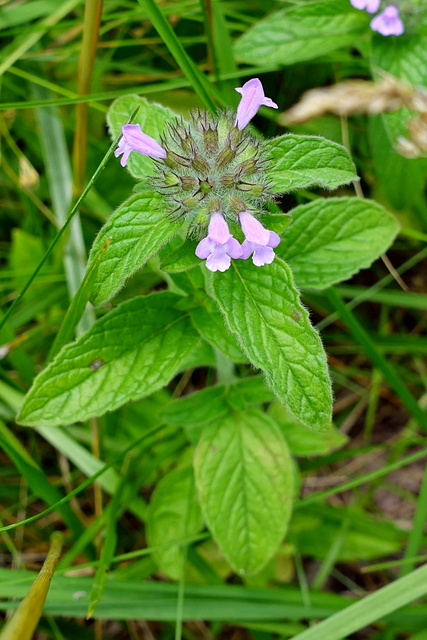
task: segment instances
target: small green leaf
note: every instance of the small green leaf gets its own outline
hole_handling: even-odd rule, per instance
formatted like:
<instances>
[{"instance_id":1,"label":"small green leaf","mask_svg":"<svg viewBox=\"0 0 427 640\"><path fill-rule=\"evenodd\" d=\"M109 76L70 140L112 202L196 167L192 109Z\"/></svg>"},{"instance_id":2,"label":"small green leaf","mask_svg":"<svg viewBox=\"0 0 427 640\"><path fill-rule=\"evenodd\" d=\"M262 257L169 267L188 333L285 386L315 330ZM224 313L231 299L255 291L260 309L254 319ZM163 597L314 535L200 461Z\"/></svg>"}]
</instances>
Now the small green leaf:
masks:
<instances>
[{"instance_id":1,"label":"small green leaf","mask_svg":"<svg viewBox=\"0 0 427 640\"><path fill-rule=\"evenodd\" d=\"M214 426L203 434L195 453L195 467L196 483L203 512L208 525L215 539L234 570L242 574L253 574L261 570L277 550L285 534L293 500L293 466L288 449L280 430L268 416L253 409L242 413L236 413L216 422Z\"/></svg>"},{"instance_id":2,"label":"small green leaf","mask_svg":"<svg viewBox=\"0 0 427 640\"><path fill-rule=\"evenodd\" d=\"M235 336L227 330L222 316L218 310L204 306L200 306L190 310L190 314L193 325L204 339L227 356L230 360L240 363L246 363L247 359L240 348Z\"/></svg>"},{"instance_id":3,"label":"small green leaf","mask_svg":"<svg viewBox=\"0 0 427 640\"><path fill-rule=\"evenodd\" d=\"M268 172L268 177L272 181L274 191L280 193L315 186L319 186L326 189L336 189L339 185L347 184L358 179L355 167L347 151L343 146L319 136L298 135L289 134L267 141L264 146L273 161L272 168Z\"/></svg>"},{"instance_id":4,"label":"small green leaf","mask_svg":"<svg viewBox=\"0 0 427 640\"><path fill-rule=\"evenodd\" d=\"M99 264L96 280L94 284L91 300L94 305L98 306L110 300L122 287L127 279L138 269L143 266L152 255L179 230L180 225L171 221L167 216L168 212L167 206L162 197L154 193L140 193L132 196L113 213L96 238L89 256L88 269L92 266L103 246L110 239L110 245Z\"/></svg>"},{"instance_id":5,"label":"small green leaf","mask_svg":"<svg viewBox=\"0 0 427 640\"><path fill-rule=\"evenodd\" d=\"M26 398L18 420L21 424L43 426L65 425L75 421L81 421L113 410L130 400L145 396L167 384L194 348L198 338L185 312L173 308L180 297L167 291L133 299L121 305L95 323L93 327L74 343L63 348L56 358L36 379Z\"/></svg>"},{"instance_id":6,"label":"small green leaf","mask_svg":"<svg viewBox=\"0 0 427 640\"><path fill-rule=\"evenodd\" d=\"M178 273L189 269L196 266L200 266L201 261L195 254L195 250L198 242L190 239L186 239L178 246L173 248L168 245L165 249L164 255L161 256L161 268L170 273Z\"/></svg>"},{"instance_id":7,"label":"small green leaf","mask_svg":"<svg viewBox=\"0 0 427 640\"><path fill-rule=\"evenodd\" d=\"M310 427L321 430L330 427L332 395L325 354L319 336L310 323L307 311L300 303L298 291L294 287L291 269L277 257L272 264L258 268L249 261L233 261L231 268L224 273L214 274L213 281L214 294L232 332L236 334L243 350L254 365L265 371L269 385L280 400L291 412L297 420Z\"/></svg>"},{"instance_id":8,"label":"small green leaf","mask_svg":"<svg viewBox=\"0 0 427 640\"><path fill-rule=\"evenodd\" d=\"M139 110L132 124L139 124L143 132L155 139L161 145L160 139L166 128L166 124L179 116L171 110L159 104L149 102L144 98L134 94L129 94L118 98L112 103L107 116L107 120L112 139L116 139L120 134L122 126L127 123L135 110L139 106ZM137 152L131 152L126 166L133 177L146 183L148 177L153 175L153 160L149 157Z\"/></svg>"},{"instance_id":9,"label":"small green leaf","mask_svg":"<svg viewBox=\"0 0 427 640\"><path fill-rule=\"evenodd\" d=\"M264 65L291 65L302 61L315 59L341 47L354 45L356 36L369 29L369 19L363 12L355 10L347 0L306 0L298 6L282 9L268 15L265 19L258 22L237 41L235 48L235 58L246 63L259 65L261 59Z\"/></svg>"},{"instance_id":10,"label":"small green leaf","mask_svg":"<svg viewBox=\"0 0 427 640\"><path fill-rule=\"evenodd\" d=\"M330 198L316 200L308 204L299 206L292 211L293 223L283 235L282 241L276 251L291 266L297 285L302 288L326 288L351 276L362 268L368 267L390 246L399 230L399 226L395 218L382 207L373 201L355 198Z\"/></svg>"},{"instance_id":11,"label":"small green leaf","mask_svg":"<svg viewBox=\"0 0 427 640\"><path fill-rule=\"evenodd\" d=\"M287 442L291 452L297 456L306 456L323 455L328 453L345 445L348 440L347 436L343 434L332 425L328 431L320 432L316 432L305 429L294 420L292 418L284 406L277 402L273 402L269 408L268 413L275 421L280 428Z\"/></svg>"},{"instance_id":12,"label":"small green leaf","mask_svg":"<svg viewBox=\"0 0 427 640\"><path fill-rule=\"evenodd\" d=\"M159 482L152 496L147 516L147 538L149 546L166 545L171 542L169 547L155 551L153 557L160 568L170 577L177 580L182 577L184 557L182 547L172 543L177 540L192 536L199 532L203 524L203 520L197 496L194 480L194 475L192 467L186 467L172 471Z\"/></svg>"},{"instance_id":13,"label":"small green leaf","mask_svg":"<svg viewBox=\"0 0 427 640\"><path fill-rule=\"evenodd\" d=\"M219 386L209 387L172 401L168 404L162 413L162 418L166 424L191 426L205 423L214 420L219 416L227 412L228 408L226 401L226 386Z\"/></svg>"}]
</instances>

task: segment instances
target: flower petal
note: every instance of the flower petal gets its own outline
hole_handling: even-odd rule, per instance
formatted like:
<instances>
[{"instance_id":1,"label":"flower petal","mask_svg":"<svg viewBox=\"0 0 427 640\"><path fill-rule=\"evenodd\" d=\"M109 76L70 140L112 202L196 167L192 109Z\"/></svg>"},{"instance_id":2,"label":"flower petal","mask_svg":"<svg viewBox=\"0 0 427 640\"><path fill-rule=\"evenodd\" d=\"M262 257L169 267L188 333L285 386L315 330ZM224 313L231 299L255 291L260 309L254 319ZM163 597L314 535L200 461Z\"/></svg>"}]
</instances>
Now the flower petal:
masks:
<instances>
[{"instance_id":1,"label":"flower petal","mask_svg":"<svg viewBox=\"0 0 427 640\"><path fill-rule=\"evenodd\" d=\"M215 211L211 216L208 229L208 236L214 241L220 244L223 244L227 242L231 236L227 223L224 219L222 214L218 211Z\"/></svg>"},{"instance_id":2,"label":"flower petal","mask_svg":"<svg viewBox=\"0 0 427 640\"><path fill-rule=\"evenodd\" d=\"M233 258L237 259L241 257L242 253L242 247L238 241L233 237L230 237L226 244L227 249L226 250L228 255L232 258Z\"/></svg>"},{"instance_id":3,"label":"flower petal","mask_svg":"<svg viewBox=\"0 0 427 640\"><path fill-rule=\"evenodd\" d=\"M267 245L269 241L270 237L270 231L264 228L262 224L253 216L247 211L239 213L239 217L243 232L245 236L246 240L262 245Z\"/></svg>"},{"instance_id":4,"label":"flower petal","mask_svg":"<svg viewBox=\"0 0 427 640\"><path fill-rule=\"evenodd\" d=\"M199 242L195 250L195 254L198 258L202 259L206 259L209 255L211 252L211 250L214 245L213 241L208 237L206 237Z\"/></svg>"},{"instance_id":5,"label":"flower petal","mask_svg":"<svg viewBox=\"0 0 427 640\"><path fill-rule=\"evenodd\" d=\"M229 268L231 264L231 258L225 253L218 252L214 252L207 258L206 262L206 266L211 272L219 271L223 272Z\"/></svg>"},{"instance_id":6,"label":"flower petal","mask_svg":"<svg viewBox=\"0 0 427 640\"><path fill-rule=\"evenodd\" d=\"M246 259L250 257L254 250L254 245L251 241L246 240L241 245L242 249L242 253L240 257L242 259Z\"/></svg>"},{"instance_id":7,"label":"flower petal","mask_svg":"<svg viewBox=\"0 0 427 640\"><path fill-rule=\"evenodd\" d=\"M383 12L377 15L370 23L371 29L379 33L384 36L394 35L398 36L404 34L404 25L399 16L398 8L393 5L390 5L385 8Z\"/></svg>"},{"instance_id":8,"label":"flower petal","mask_svg":"<svg viewBox=\"0 0 427 640\"><path fill-rule=\"evenodd\" d=\"M166 158L166 152L153 138L142 132L139 124L127 124L122 127L122 131L125 141L131 148L133 150L153 158Z\"/></svg>"},{"instance_id":9,"label":"flower petal","mask_svg":"<svg viewBox=\"0 0 427 640\"><path fill-rule=\"evenodd\" d=\"M241 100L238 107L235 125L240 130L244 129L250 121L256 114L260 106L263 105L275 108L278 108L276 104L270 99L265 97L262 84L258 78L253 78L245 83L242 87L236 89L242 96Z\"/></svg>"},{"instance_id":10,"label":"flower petal","mask_svg":"<svg viewBox=\"0 0 427 640\"><path fill-rule=\"evenodd\" d=\"M276 233L274 231L270 231L270 237L267 246L270 247L274 248L277 247L281 240L280 236Z\"/></svg>"},{"instance_id":11,"label":"flower petal","mask_svg":"<svg viewBox=\"0 0 427 640\"><path fill-rule=\"evenodd\" d=\"M255 266L263 266L272 263L275 257L275 253L271 247L262 246L260 245L256 245L253 255L252 259Z\"/></svg>"}]
</instances>

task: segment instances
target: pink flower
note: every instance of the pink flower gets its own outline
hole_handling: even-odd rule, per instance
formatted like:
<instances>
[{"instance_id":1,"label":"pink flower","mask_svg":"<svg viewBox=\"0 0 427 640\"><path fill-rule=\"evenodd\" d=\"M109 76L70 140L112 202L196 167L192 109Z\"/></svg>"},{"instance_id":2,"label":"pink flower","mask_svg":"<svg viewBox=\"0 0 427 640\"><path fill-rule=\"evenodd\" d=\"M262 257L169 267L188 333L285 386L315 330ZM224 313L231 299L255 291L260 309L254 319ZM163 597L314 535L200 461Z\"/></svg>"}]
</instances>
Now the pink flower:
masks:
<instances>
[{"instance_id":1,"label":"pink flower","mask_svg":"<svg viewBox=\"0 0 427 640\"><path fill-rule=\"evenodd\" d=\"M206 259L206 266L211 272L219 271L223 272L229 268L231 264L231 258L240 258L242 253L242 248L238 241L230 234L228 226L221 212L215 211L211 216L208 231L208 236L200 241L196 248L195 255L201 259Z\"/></svg>"},{"instance_id":2,"label":"pink flower","mask_svg":"<svg viewBox=\"0 0 427 640\"><path fill-rule=\"evenodd\" d=\"M242 97L237 110L237 115L235 123L239 130L244 129L252 118L255 116L260 106L262 105L278 109L278 105L269 98L265 97L263 87L261 81L257 78L253 78L245 83L241 88L234 89L242 95Z\"/></svg>"},{"instance_id":3,"label":"pink flower","mask_svg":"<svg viewBox=\"0 0 427 640\"><path fill-rule=\"evenodd\" d=\"M373 13L377 12L380 6L381 0L350 0L351 4L356 8L361 10L365 8L368 13Z\"/></svg>"},{"instance_id":4,"label":"pink flower","mask_svg":"<svg viewBox=\"0 0 427 640\"><path fill-rule=\"evenodd\" d=\"M129 156L132 151L136 151L144 155L154 158L165 158L167 154L165 150L152 138L146 134L142 132L139 124L127 124L122 127L122 133L123 135L119 142L118 147L113 154L117 157L123 154L120 162L122 166L126 165Z\"/></svg>"},{"instance_id":5,"label":"pink flower","mask_svg":"<svg viewBox=\"0 0 427 640\"><path fill-rule=\"evenodd\" d=\"M393 5L389 5L371 21L370 25L372 30L378 32L384 36L394 35L398 36L404 34L404 25L399 16L399 12L397 7Z\"/></svg>"},{"instance_id":6,"label":"pink flower","mask_svg":"<svg viewBox=\"0 0 427 640\"><path fill-rule=\"evenodd\" d=\"M273 262L275 255L273 250L280 242L280 238L278 234L265 228L258 220L247 211L239 213L239 218L243 232L246 238L242 245L242 253L241 258L246 259L252 254L253 263L257 266L262 266Z\"/></svg>"}]
</instances>

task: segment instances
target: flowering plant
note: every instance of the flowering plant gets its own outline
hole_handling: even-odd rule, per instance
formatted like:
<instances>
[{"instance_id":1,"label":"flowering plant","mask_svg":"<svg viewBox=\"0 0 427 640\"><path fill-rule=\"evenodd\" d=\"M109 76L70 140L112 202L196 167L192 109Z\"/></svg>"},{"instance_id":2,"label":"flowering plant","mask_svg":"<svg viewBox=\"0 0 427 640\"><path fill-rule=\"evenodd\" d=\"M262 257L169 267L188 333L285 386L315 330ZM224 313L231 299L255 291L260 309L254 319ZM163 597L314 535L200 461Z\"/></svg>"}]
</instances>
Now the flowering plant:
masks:
<instances>
[{"instance_id":1,"label":"flowering plant","mask_svg":"<svg viewBox=\"0 0 427 640\"><path fill-rule=\"evenodd\" d=\"M18 418L23 425L51 426L65 425L116 410L129 401L153 394L169 384L179 372L205 366L216 368L218 384L166 405L160 419L167 424L186 425L195 448L194 469L179 469L166 481L189 499L188 518L182 536L198 532L204 520L232 566L241 573L258 572L276 550L283 537L291 510L293 491L293 470L286 441L271 411L263 412L264 404L273 401L293 423L319 430L331 429L332 392L323 345L300 299L299 289L325 289L371 264L392 242L399 228L395 220L377 203L352 197L317 198L284 214L278 206L280 193L313 187L334 189L358 180L352 160L343 146L321 137L287 134L267 141L254 136L247 126L260 106L278 107L266 97L259 79L251 79L238 89L242 96L236 115L230 110L214 115L198 109L185 120L166 108L133 95L119 98L111 107L108 120L112 136L119 141L115 154L139 182L134 193L110 216L93 244L83 289L90 290L94 306L110 304L92 328L74 342L65 346L33 383ZM162 289L146 295L144 281L137 281L134 297L130 286L124 290L125 300L110 310L111 300L140 267ZM178 549L172 559L159 556L159 563L172 575L178 575L181 568ZM245 544L241 545L241 510L251 519ZM150 524L159 520L152 515L147 534L157 539ZM264 374L253 377L251 366ZM137 107L135 122L129 122Z\"/></svg>"}]
</instances>

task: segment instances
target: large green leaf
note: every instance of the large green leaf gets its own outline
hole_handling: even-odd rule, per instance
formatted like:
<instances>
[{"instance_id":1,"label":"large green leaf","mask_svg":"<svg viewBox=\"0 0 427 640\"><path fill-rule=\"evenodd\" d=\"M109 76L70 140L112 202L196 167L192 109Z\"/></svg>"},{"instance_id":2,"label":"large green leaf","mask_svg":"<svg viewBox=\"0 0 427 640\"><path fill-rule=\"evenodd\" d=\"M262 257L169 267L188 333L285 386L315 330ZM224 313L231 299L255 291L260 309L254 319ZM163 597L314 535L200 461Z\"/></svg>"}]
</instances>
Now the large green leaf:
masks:
<instances>
[{"instance_id":1,"label":"large green leaf","mask_svg":"<svg viewBox=\"0 0 427 640\"><path fill-rule=\"evenodd\" d=\"M183 573L184 560L183 547L171 544L175 541L195 535L202 528L203 520L197 496L194 480L194 475L192 467L185 467L173 471L163 478L156 487L150 502L150 506L147 515L147 534L148 546L153 547L159 545L170 545L156 551L153 555L155 560L159 566L166 574L175 579L181 578Z\"/></svg>"},{"instance_id":2,"label":"large green leaf","mask_svg":"<svg viewBox=\"0 0 427 640\"><path fill-rule=\"evenodd\" d=\"M330 427L332 396L325 355L319 336L310 323L307 311L300 303L299 294L294 285L291 269L277 257L273 263L260 268L255 266L248 260L233 261L231 268L223 274L213 274L213 291L230 329L237 336L243 350L254 365L265 371L270 386L282 403L287 406L297 420L312 428L325 429Z\"/></svg>"},{"instance_id":3,"label":"large green leaf","mask_svg":"<svg viewBox=\"0 0 427 640\"><path fill-rule=\"evenodd\" d=\"M325 288L348 278L362 268L366 268L388 248L394 239L399 229L397 221L384 208L372 201L355 198L332 198L316 200L306 205L299 206L292 211L293 223L283 235L282 241L276 252L287 261L293 270L296 282L299 287Z\"/></svg>"},{"instance_id":4,"label":"large green leaf","mask_svg":"<svg viewBox=\"0 0 427 640\"><path fill-rule=\"evenodd\" d=\"M88 269L106 242L110 241L110 245L99 264L95 283L93 289L91 300L95 305L99 305L111 299L123 285L125 281L153 255L166 242L178 231L180 225L167 217L168 211L167 206L162 197L152 192L134 194L113 213L96 238L89 257Z\"/></svg>"},{"instance_id":5,"label":"large green leaf","mask_svg":"<svg viewBox=\"0 0 427 640\"><path fill-rule=\"evenodd\" d=\"M180 364L190 353L197 341L197 336L185 312L173 308L180 297L168 292L162 292L143 297L138 297L121 305L95 323L93 327L74 343L65 347L54 360L36 379L26 398L18 420L21 424L43 426L64 425L99 415L117 408L127 401L145 396L167 384L179 368Z\"/></svg>"},{"instance_id":6,"label":"large green leaf","mask_svg":"<svg viewBox=\"0 0 427 640\"><path fill-rule=\"evenodd\" d=\"M312 186L318 186L328 189L335 189L339 186L354 181L358 179L355 167L346 149L341 145L321 137L313 136L288 134L265 142L265 149L273 160L272 167L268 172L268 176L273 184L273 190L280 193Z\"/></svg>"},{"instance_id":7,"label":"large green leaf","mask_svg":"<svg viewBox=\"0 0 427 640\"><path fill-rule=\"evenodd\" d=\"M115 139L119 136L122 126L127 123L134 112L139 107L137 114L133 120L133 124L139 124L143 132L149 135L161 144L160 136L165 132L167 122L174 120L178 116L172 110L159 104L149 102L144 98L134 94L129 94L118 98L112 103L107 116L107 120L112 138ZM127 168L133 177L141 181L146 182L148 177L153 175L153 159L138 152L132 152L129 157L127 164Z\"/></svg>"},{"instance_id":8,"label":"large green leaf","mask_svg":"<svg viewBox=\"0 0 427 640\"><path fill-rule=\"evenodd\" d=\"M273 556L285 534L293 500L293 467L287 446L279 428L267 415L253 409L241 413L237 412L223 419L219 419L211 429L203 434L196 451L195 462L196 483L204 516L215 539L234 570L242 574L252 574L258 572Z\"/></svg>"},{"instance_id":9,"label":"large green leaf","mask_svg":"<svg viewBox=\"0 0 427 640\"><path fill-rule=\"evenodd\" d=\"M343 46L354 46L357 35L369 31L369 19L365 12L355 10L348 0L307 0L299 6L276 11L257 23L238 40L235 47L236 58L247 63L259 65L260 59L264 65L288 65L317 58Z\"/></svg>"}]
</instances>

